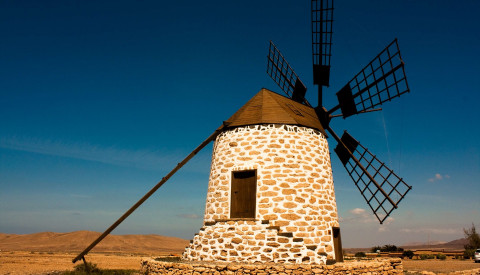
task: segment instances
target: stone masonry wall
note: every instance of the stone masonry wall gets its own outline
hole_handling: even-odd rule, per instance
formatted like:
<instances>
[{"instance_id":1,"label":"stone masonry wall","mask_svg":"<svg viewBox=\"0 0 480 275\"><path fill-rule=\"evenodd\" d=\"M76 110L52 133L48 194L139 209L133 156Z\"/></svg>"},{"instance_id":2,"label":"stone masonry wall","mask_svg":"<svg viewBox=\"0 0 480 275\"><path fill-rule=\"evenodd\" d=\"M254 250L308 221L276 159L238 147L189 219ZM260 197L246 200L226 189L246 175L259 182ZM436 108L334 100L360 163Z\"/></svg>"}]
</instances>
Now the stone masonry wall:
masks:
<instances>
[{"instance_id":1,"label":"stone masonry wall","mask_svg":"<svg viewBox=\"0 0 480 275\"><path fill-rule=\"evenodd\" d=\"M403 274L403 266L400 258L391 258L389 259L376 259L369 261L352 261L330 265L315 265L293 264L238 264L232 263L228 264L214 263L180 263L156 261L152 259L142 259L141 266L142 274L192 274L196 275L207 274L230 275L239 274L312 274L324 274L328 275L341 274L349 274L353 275L362 274L368 274L373 275L380 274L384 275L397 274Z\"/></svg>"},{"instance_id":2,"label":"stone masonry wall","mask_svg":"<svg viewBox=\"0 0 480 275\"><path fill-rule=\"evenodd\" d=\"M289 125L253 125L228 130L217 137L214 146L203 227L185 250L183 257L189 260L258 262L324 263L327 258L334 258L332 227L339 227L328 146L325 136L318 131L305 127ZM230 191L232 171L257 170L256 210L254 219L230 219Z\"/></svg>"}]
</instances>

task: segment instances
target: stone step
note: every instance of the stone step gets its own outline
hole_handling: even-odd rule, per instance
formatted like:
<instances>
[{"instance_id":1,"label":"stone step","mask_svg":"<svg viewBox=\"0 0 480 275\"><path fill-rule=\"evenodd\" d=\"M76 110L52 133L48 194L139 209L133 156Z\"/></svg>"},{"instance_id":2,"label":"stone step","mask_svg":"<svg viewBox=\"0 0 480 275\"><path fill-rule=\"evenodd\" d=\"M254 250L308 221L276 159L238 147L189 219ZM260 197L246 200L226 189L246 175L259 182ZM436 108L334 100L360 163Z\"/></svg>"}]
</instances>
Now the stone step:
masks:
<instances>
[{"instance_id":1,"label":"stone step","mask_svg":"<svg viewBox=\"0 0 480 275\"><path fill-rule=\"evenodd\" d=\"M303 242L303 238L293 238L293 242Z\"/></svg>"},{"instance_id":2,"label":"stone step","mask_svg":"<svg viewBox=\"0 0 480 275\"><path fill-rule=\"evenodd\" d=\"M216 222L214 221L206 221L204 225L207 226L211 226L216 224Z\"/></svg>"}]
</instances>

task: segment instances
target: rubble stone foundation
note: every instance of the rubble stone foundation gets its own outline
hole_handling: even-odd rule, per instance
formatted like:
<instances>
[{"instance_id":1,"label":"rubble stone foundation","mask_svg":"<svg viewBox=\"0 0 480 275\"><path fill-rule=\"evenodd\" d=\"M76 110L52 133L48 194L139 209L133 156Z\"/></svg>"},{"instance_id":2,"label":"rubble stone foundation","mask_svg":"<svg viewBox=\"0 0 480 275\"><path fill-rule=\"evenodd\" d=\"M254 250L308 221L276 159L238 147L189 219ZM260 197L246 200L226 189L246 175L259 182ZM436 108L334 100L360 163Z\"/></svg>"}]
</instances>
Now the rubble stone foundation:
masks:
<instances>
[{"instance_id":1,"label":"rubble stone foundation","mask_svg":"<svg viewBox=\"0 0 480 275\"><path fill-rule=\"evenodd\" d=\"M349 274L353 275L360 274L368 274L373 275L380 274L384 275L391 274L403 274L403 266L400 258L383 258L369 261L351 261L329 265L303 264L260 264L222 263L177 263L158 261L151 259L142 259L141 266L141 270L142 274L169 274L173 275L180 274L216 274L220 275L249 274L302 274L306 275L311 274Z\"/></svg>"}]
</instances>

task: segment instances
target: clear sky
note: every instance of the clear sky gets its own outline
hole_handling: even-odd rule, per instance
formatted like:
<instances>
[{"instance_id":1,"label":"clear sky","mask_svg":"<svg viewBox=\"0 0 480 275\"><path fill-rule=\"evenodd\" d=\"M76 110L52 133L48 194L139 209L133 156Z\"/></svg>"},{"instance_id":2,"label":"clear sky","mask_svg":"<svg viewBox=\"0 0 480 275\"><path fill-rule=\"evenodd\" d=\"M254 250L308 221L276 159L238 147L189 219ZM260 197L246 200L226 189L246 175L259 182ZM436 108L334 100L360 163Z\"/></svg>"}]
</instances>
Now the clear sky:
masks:
<instances>
[{"instance_id":1,"label":"clear sky","mask_svg":"<svg viewBox=\"0 0 480 275\"><path fill-rule=\"evenodd\" d=\"M103 231L191 151L263 87L282 93L265 72L269 40L273 40L309 89L307 96L310 102L317 102L312 77L310 19L310 1L263 0L259 1L0 1L0 232L21 234L45 231L66 232L80 230ZM366 247L391 243L398 245L415 241L449 241L463 236L462 228L480 224L480 138L478 105L480 101L479 77L480 73L480 1L346 0L335 2L331 87L324 90L326 108L336 105L335 93L397 36L404 61L411 92L383 106L384 111L333 120L331 125L340 135L344 128L414 187L385 225L379 225L333 151L336 142L330 138L334 179L344 247ZM202 225L212 148L210 144L130 217L115 230L115 234L160 234L191 239Z\"/></svg>"}]
</instances>

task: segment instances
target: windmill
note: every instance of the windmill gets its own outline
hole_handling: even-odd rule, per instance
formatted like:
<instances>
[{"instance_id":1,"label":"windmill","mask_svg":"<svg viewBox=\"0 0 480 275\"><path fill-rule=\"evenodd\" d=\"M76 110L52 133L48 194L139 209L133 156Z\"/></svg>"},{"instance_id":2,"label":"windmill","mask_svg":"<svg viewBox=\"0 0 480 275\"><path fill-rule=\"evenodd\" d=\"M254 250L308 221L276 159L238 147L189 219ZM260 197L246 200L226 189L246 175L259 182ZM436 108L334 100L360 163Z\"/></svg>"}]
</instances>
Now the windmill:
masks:
<instances>
[{"instance_id":1,"label":"windmill","mask_svg":"<svg viewBox=\"0 0 480 275\"><path fill-rule=\"evenodd\" d=\"M333 12L333 0L312 0L312 40L314 84L318 86L318 107L312 107L305 97L307 89L275 45L270 41L267 72L288 96L282 96L264 88L228 119L87 248L72 261L85 260L85 255L134 211L187 162L210 142L215 141L212 157L212 161L203 227L185 250L183 257L188 260L262 262L325 263L328 258L339 261L343 259L339 226L327 138L327 132L338 142L335 151L377 219L382 224L411 188L406 183L347 132L340 137L329 127L332 118L341 116L345 118L365 112L375 111L378 106L409 91L397 40L391 43L337 93L338 104L328 110L322 104L322 88L329 85Z\"/></svg>"}]
</instances>

